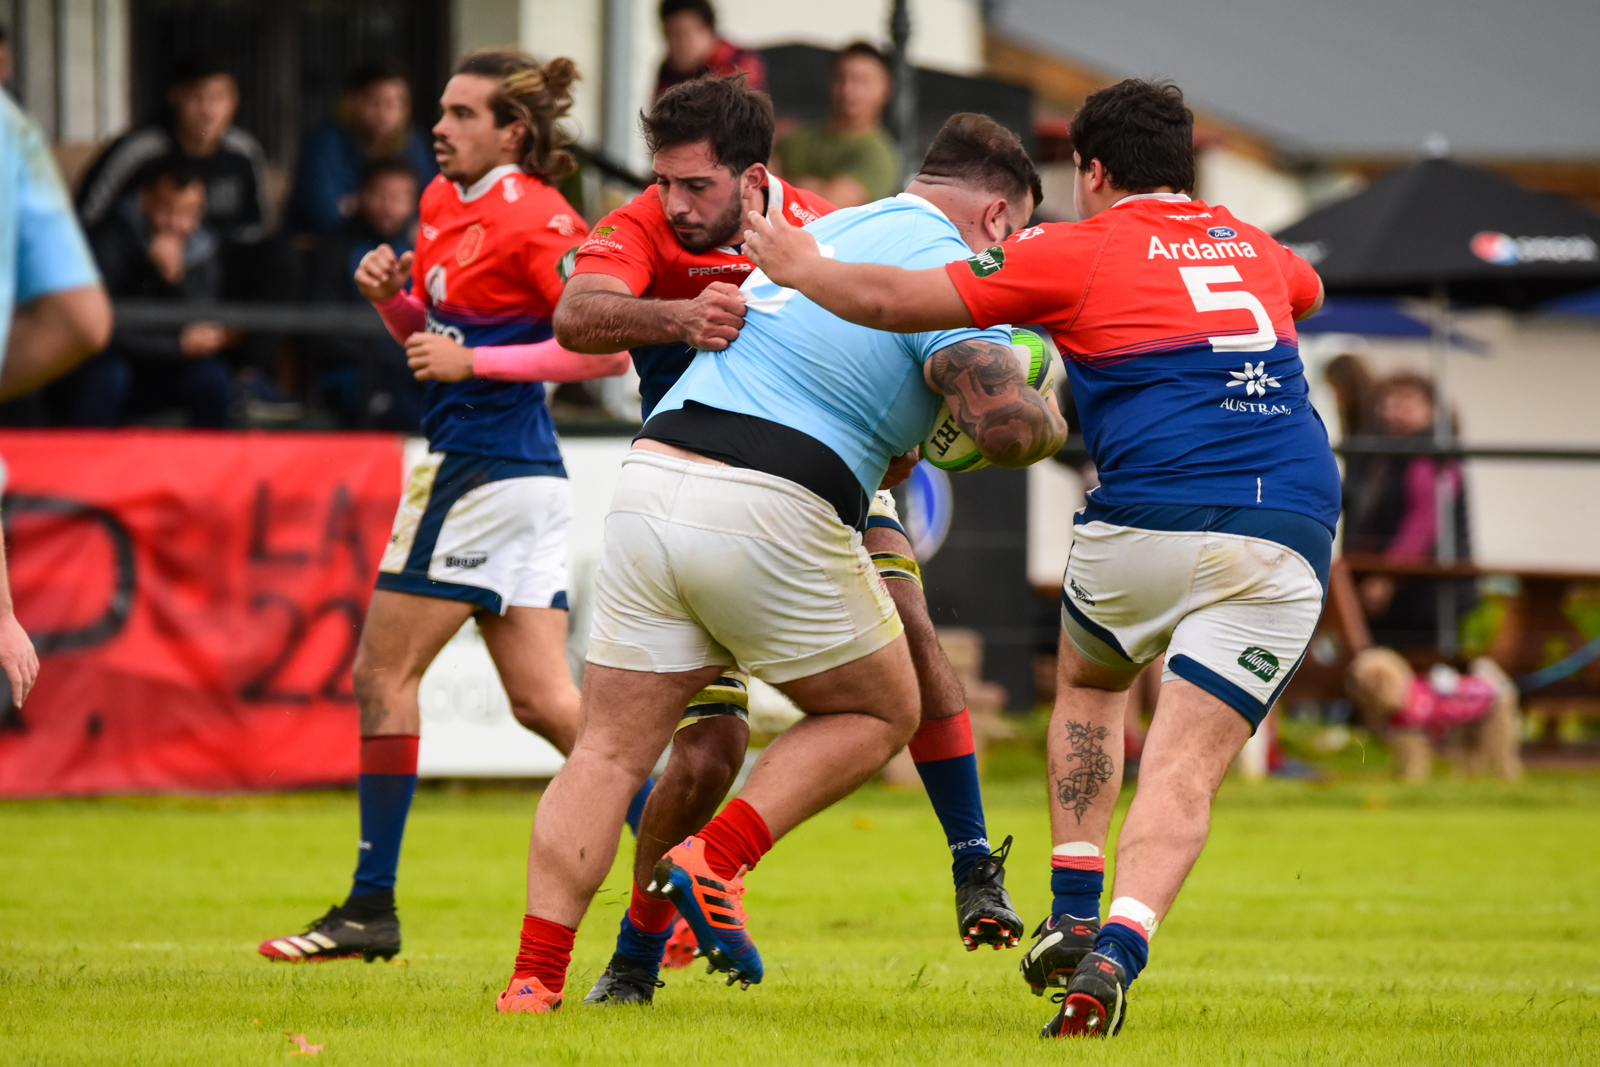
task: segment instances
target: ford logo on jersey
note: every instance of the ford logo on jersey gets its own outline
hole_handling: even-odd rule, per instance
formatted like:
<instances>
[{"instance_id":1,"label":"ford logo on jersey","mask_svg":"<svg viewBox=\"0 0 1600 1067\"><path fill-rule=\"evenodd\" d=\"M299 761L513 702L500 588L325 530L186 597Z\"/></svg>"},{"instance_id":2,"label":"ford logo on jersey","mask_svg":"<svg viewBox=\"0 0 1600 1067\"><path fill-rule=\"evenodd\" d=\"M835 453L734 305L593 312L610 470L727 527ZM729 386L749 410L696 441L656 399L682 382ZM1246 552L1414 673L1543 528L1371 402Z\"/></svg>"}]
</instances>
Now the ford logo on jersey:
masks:
<instances>
[{"instance_id":1,"label":"ford logo on jersey","mask_svg":"<svg viewBox=\"0 0 1600 1067\"><path fill-rule=\"evenodd\" d=\"M1208 236L1217 240L1231 240L1237 236L1236 231L1228 227L1221 226L1209 228L1207 232Z\"/></svg>"}]
</instances>

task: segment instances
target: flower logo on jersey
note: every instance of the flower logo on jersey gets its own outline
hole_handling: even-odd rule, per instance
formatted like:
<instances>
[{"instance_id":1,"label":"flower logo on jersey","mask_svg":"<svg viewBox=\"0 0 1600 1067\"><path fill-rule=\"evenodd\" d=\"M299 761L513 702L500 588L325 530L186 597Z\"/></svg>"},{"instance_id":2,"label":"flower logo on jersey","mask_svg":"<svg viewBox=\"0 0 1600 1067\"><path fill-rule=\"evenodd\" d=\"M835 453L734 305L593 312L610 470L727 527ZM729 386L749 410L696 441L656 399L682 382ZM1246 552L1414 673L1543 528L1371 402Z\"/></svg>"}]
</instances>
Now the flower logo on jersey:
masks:
<instances>
[{"instance_id":1,"label":"flower logo on jersey","mask_svg":"<svg viewBox=\"0 0 1600 1067\"><path fill-rule=\"evenodd\" d=\"M447 289L446 270L443 264L439 264L431 268L427 273L425 279L425 288L431 301L436 304L446 303L447 299Z\"/></svg>"},{"instance_id":2,"label":"flower logo on jersey","mask_svg":"<svg viewBox=\"0 0 1600 1067\"><path fill-rule=\"evenodd\" d=\"M1229 240L1234 239L1237 235L1236 231L1229 227L1219 226L1209 228L1207 231L1208 236L1217 240Z\"/></svg>"},{"instance_id":3,"label":"flower logo on jersey","mask_svg":"<svg viewBox=\"0 0 1600 1067\"><path fill-rule=\"evenodd\" d=\"M999 246L994 246L966 260L973 274L979 278L984 278L994 274L1003 268L1005 260L1005 250Z\"/></svg>"},{"instance_id":4,"label":"flower logo on jersey","mask_svg":"<svg viewBox=\"0 0 1600 1067\"><path fill-rule=\"evenodd\" d=\"M486 231L480 223L474 223L465 231L456 249L456 257L459 264L464 267L468 265L476 259L483 246Z\"/></svg>"},{"instance_id":5,"label":"flower logo on jersey","mask_svg":"<svg viewBox=\"0 0 1600 1067\"><path fill-rule=\"evenodd\" d=\"M1247 362L1243 370L1230 372L1232 380L1227 383L1228 387L1244 385L1247 396L1264 396L1268 388L1281 388L1280 382L1266 373L1263 361L1253 366Z\"/></svg>"}]
</instances>

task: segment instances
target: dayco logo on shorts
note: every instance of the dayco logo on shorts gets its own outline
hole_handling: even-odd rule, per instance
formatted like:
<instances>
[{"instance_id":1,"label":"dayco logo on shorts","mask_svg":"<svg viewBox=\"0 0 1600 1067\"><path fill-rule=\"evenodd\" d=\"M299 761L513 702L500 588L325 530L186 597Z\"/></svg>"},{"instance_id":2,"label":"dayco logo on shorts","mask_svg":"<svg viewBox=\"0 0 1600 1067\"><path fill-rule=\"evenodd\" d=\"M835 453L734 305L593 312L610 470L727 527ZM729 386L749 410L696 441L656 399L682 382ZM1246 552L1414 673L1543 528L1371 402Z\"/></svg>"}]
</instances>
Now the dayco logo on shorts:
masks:
<instances>
[{"instance_id":1,"label":"dayco logo on shorts","mask_svg":"<svg viewBox=\"0 0 1600 1067\"><path fill-rule=\"evenodd\" d=\"M1005 252L1000 246L994 246L972 257L966 261L975 276L979 278L990 276L1003 268L1005 260Z\"/></svg>"},{"instance_id":2,"label":"dayco logo on shorts","mask_svg":"<svg viewBox=\"0 0 1600 1067\"><path fill-rule=\"evenodd\" d=\"M445 563L449 567L463 569L471 569L480 566L488 560L488 552L468 552L466 553L446 555Z\"/></svg>"},{"instance_id":3,"label":"dayco logo on shorts","mask_svg":"<svg viewBox=\"0 0 1600 1067\"><path fill-rule=\"evenodd\" d=\"M1270 652L1258 647L1250 646L1238 658L1239 664L1265 681L1271 681L1280 668L1279 660Z\"/></svg>"}]
</instances>

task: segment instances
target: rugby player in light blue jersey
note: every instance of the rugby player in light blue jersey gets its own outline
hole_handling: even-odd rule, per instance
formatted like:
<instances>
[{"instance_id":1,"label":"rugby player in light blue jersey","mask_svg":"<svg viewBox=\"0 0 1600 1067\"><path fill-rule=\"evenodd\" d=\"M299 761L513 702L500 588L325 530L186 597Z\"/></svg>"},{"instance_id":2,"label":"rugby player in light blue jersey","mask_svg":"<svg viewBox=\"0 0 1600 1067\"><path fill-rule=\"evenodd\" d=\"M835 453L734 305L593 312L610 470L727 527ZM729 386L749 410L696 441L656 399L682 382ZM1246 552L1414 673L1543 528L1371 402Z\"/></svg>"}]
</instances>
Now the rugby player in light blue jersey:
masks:
<instances>
[{"instance_id":1,"label":"rugby player in light blue jersey","mask_svg":"<svg viewBox=\"0 0 1600 1067\"><path fill-rule=\"evenodd\" d=\"M745 284L747 315L740 337L721 352L702 352L654 410L626 461L605 527L578 745L540 803L533 828L527 920L514 977L497 1003L501 1011L546 1012L557 1006L575 929L612 862L626 805L669 739L687 698L733 664L779 687L808 714L764 751L740 795L703 829L658 860L652 889L675 900L714 967L747 984L762 980L761 960L745 928L742 875L788 830L857 787L913 736L920 714L916 676L895 606L861 542L872 497L893 458L913 449L930 430L942 396L984 455L1001 466L1021 467L1057 452L1067 429L1055 406L1027 385L1003 329L955 329L905 336L855 327L754 274ZM931 266L987 246L1024 224L1037 197L1037 176L1015 136L987 118L967 114L945 124L905 196L823 217L809 227L839 258Z\"/></svg>"},{"instance_id":2,"label":"rugby player in light blue jersey","mask_svg":"<svg viewBox=\"0 0 1600 1067\"><path fill-rule=\"evenodd\" d=\"M106 346L111 330L110 306L55 164L40 132L5 93L0 90L0 358L0 401L20 396L70 369L78 360ZM0 667L8 678L12 703L20 708L37 675L38 661L32 643L14 616L3 552L0 544ZM4 468L0 465L0 488L4 482Z\"/></svg>"}]
</instances>

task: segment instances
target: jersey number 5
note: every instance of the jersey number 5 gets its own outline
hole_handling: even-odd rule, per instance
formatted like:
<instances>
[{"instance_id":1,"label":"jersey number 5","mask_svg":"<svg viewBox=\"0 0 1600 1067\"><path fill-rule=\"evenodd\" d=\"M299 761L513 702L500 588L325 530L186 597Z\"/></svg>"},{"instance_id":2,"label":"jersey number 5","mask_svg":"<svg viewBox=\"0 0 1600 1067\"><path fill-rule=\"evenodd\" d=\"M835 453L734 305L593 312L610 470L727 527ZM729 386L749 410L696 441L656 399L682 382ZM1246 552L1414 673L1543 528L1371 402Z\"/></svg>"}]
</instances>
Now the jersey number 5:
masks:
<instances>
[{"instance_id":1,"label":"jersey number 5","mask_svg":"<svg viewBox=\"0 0 1600 1067\"><path fill-rule=\"evenodd\" d=\"M1231 266L1191 266L1178 268L1197 311L1204 312L1231 310L1247 310L1254 316L1257 328L1253 334L1212 336L1208 339L1215 352L1263 352L1271 349L1278 343L1271 319L1262 303L1254 294L1242 290L1215 292L1210 289L1211 284L1243 281L1238 270Z\"/></svg>"}]
</instances>

